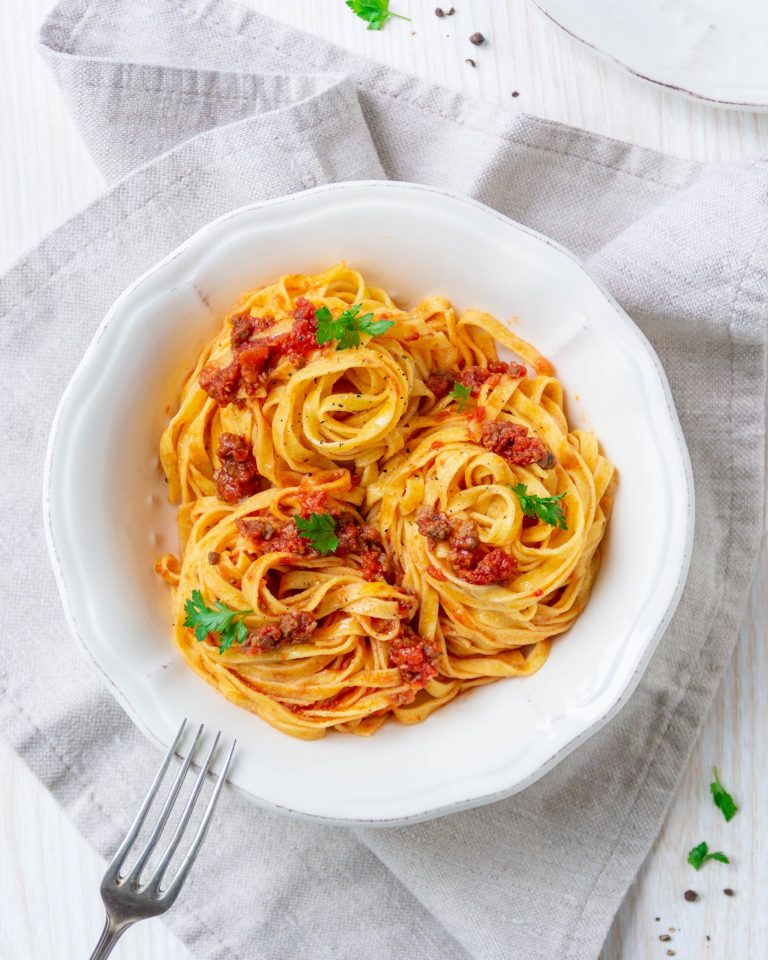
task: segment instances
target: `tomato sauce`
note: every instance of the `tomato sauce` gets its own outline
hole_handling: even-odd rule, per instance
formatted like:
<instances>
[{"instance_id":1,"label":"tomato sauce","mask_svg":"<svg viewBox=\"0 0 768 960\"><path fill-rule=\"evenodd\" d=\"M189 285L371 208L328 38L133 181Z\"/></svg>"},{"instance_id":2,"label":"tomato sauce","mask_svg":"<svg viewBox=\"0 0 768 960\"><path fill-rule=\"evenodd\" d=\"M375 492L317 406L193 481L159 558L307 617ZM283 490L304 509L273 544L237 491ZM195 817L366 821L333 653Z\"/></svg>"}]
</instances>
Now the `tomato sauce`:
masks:
<instances>
[{"instance_id":1,"label":"tomato sauce","mask_svg":"<svg viewBox=\"0 0 768 960\"><path fill-rule=\"evenodd\" d=\"M439 654L438 647L406 628L403 636L393 643L389 652L389 660L391 665L398 668L404 682L414 687L422 687L433 677L437 675L438 671L437 663Z\"/></svg>"},{"instance_id":2,"label":"tomato sauce","mask_svg":"<svg viewBox=\"0 0 768 960\"><path fill-rule=\"evenodd\" d=\"M214 475L217 495L223 502L234 503L253 495L263 489L263 479L259 473L250 445L242 436L231 433L222 433L217 453L221 465Z\"/></svg>"},{"instance_id":3,"label":"tomato sauce","mask_svg":"<svg viewBox=\"0 0 768 960\"><path fill-rule=\"evenodd\" d=\"M497 454L511 464L523 466L537 463L547 470L556 464L553 455L541 440L529 433L528 429L522 425L506 421L494 422L484 424L480 442L487 449Z\"/></svg>"},{"instance_id":4,"label":"tomato sauce","mask_svg":"<svg viewBox=\"0 0 768 960\"><path fill-rule=\"evenodd\" d=\"M199 376L198 381L202 389L222 407L234 402L242 387L246 394L252 394L258 385L265 380L284 355L301 366L310 352L318 349L316 311L312 303L303 298L298 298L294 310L290 332L269 336L262 335L276 323L272 317L257 318L244 313L233 318L230 340L233 360L230 364L222 368L211 365L204 367Z\"/></svg>"}]
</instances>

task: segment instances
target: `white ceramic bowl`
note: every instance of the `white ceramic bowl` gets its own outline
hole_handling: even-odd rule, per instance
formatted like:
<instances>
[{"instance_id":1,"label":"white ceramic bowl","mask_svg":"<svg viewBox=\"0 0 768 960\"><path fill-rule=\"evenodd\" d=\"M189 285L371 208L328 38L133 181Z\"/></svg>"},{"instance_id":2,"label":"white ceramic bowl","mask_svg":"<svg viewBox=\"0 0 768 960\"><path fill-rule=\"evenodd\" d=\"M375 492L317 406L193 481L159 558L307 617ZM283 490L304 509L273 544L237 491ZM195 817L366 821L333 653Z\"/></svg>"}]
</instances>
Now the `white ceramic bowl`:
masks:
<instances>
[{"instance_id":1,"label":"white ceramic bowl","mask_svg":"<svg viewBox=\"0 0 768 960\"><path fill-rule=\"evenodd\" d=\"M50 551L71 628L101 670L116 698L150 739L167 746L184 715L205 722L239 740L239 757L230 779L265 806L335 822L392 824L435 816L510 795L535 780L609 719L635 686L680 596L689 561L693 527L693 490L689 460L662 367L638 329L574 258L558 245L477 203L422 186L383 181L332 185L237 210L208 225L128 288L110 309L65 393L53 426L45 479L44 505ZM225 700L184 665L172 642L170 596L153 571L155 556L176 546L174 508L167 504L157 457L157 442L185 372L241 292L288 272L317 272L342 257L406 304L428 294L444 294L460 308L476 306L503 318L521 317L517 330L552 360L568 392L570 420L595 430L621 477L602 567L590 603L571 631L556 642L546 666L531 678L506 680L474 690L415 728L388 723L369 740L334 734L314 743L293 740Z\"/></svg>"}]
</instances>

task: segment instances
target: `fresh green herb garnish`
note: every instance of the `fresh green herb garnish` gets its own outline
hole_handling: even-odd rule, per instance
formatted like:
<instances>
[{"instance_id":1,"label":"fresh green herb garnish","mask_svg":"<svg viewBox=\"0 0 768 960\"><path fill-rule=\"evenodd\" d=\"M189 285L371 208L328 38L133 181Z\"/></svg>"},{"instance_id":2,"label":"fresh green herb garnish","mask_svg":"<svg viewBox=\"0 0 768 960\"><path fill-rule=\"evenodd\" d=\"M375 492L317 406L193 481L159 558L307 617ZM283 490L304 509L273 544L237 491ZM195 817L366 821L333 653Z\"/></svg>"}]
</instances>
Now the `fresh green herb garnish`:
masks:
<instances>
[{"instance_id":1,"label":"fresh green herb garnish","mask_svg":"<svg viewBox=\"0 0 768 960\"><path fill-rule=\"evenodd\" d=\"M185 604L186 617L183 625L192 628L198 641L205 641L209 634L217 634L219 639L219 653L223 653L235 643L242 644L248 636L248 630L242 619L254 612L250 610L235 611L231 609L218 600L210 607L206 605L199 590L193 590L191 597Z\"/></svg>"},{"instance_id":2,"label":"fresh green herb garnish","mask_svg":"<svg viewBox=\"0 0 768 960\"><path fill-rule=\"evenodd\" d=\"M359 346L360 342L360 332L375 336L385 333L394 325L394 321L383 320L373 321L373 314L369 313L359 316L361 305L356 304L343 312L338 318L334 319L328 308L324 306L316 310L317 330L316 336L318 345L335 340L336 344L336 350L346 349Z\"/></svg>"},{"instance_id":3,"label":"fresh green herb garnish","mask_svg":"<svg viewBox=\"0 0 768 960\"><path fill-rule=\"evenodd\" d=\"M721 811L726 821L730 822L738 811L738 807L730 794L725 789L721 783L718 776L717 768L713 768L713 773L714 779L710 786L710 790L715 804Z\"/></svg>"},{"instance_id":4,"label":"fresh green herb garnish","mask_svg":"<svg viewBox=\"0 0 768 960\"><path fill-rule=\"evenodd\" d=\"M327 513L318 514L313 512L308 520L295 514L294 518L298 532L311 546L322 554L326 555L334 552L339 544L339 539L335 534L336 523L334 517Z\"/></svg>"},{"instance_id":5,"label":"fresh green herb garnish","mask_svg":"<svg viewBox=\"0 0 768 960\"><path fill-rule=\"evenodd\" d=\"M368 23L367 30L381 30L388 20L393 17L410 21L410 18L389 10L389 0L346 0L346 5L359 17Z\"/></svg>"},{"instance_id":6,"label":"fresh green herb garnish","mask_svg":"<svg viewBox=\"0 0 768 960\"><path fill-rule=\"evenodd\" d=\"M688 855L688 863L698 871L707 860L715 860L727 864L730 862L728 856L719 851L709 853L707 842L703 842L691 849Z\"/></svg>"},{"instance_id":7,"label":"fresh green herb garnish","mask_svg":"<svg viewBox=\"0 0 768 960\"><path fill-rule=\"evenodd\" d=\"M550 497L542 497L528 494L526 484L520 483L511 488L517 497L523 512L526 516L534 517L549 525L567 530L567 525L563 509L560 502L565 496L566 492Z\"/></svg>"},{"instance_id":8,"label":"fresh green herb garnish","mask_svg":"<svg viewBox=\"0 0 768 960\"><path fill-rule=\"evenodd\" d=\"M449 396L458 402L458 412L461 413L467 401L471 395L471 388L460 383L456 382Z\"/></svg>"}]
</instances>

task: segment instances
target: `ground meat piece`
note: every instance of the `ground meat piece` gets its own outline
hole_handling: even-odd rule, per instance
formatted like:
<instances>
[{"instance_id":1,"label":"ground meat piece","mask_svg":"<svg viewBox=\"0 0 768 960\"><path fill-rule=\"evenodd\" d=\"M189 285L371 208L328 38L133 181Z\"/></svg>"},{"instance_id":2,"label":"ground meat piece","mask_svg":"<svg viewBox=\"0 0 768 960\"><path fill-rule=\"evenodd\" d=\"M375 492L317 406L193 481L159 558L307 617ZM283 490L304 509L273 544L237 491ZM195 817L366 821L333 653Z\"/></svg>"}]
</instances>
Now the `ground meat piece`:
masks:
<instances>
[{"instance_id":1,"label":"ground meat piece","mask_svg":"<svg viewBox=\"0 0 768 960\"><path fill-rule=\"evenodd\" d=\"M230 337L231 348L234 351L248 341L252 337L254 327L253 318L248 314L241 314L233 317L231 321L232 325L232 331Z\"/></svg>"},{"instance_id":2,"label":"ground meat piece","mask_svg":"<svg viewBox=\"0 0 768 960\"><path fill-rule=\"evenodd\" d=\"M277 530L276 534L269 544L269 551L274 552L287 552L298 556L317 557L321 555L319 551L313 548L306 539L300 535L296 526L295 520L291 519Z\"/></svg>"},{"instance_id":3,"label":"ground meat piece","mask_svg":"<svg viewBox=\"0 0 768 960\"><path fill-rule=\"evenodd\" d=\"M288 643L299 643L308 642L317 627L317 620L309 613L301 611L299 612L290 612L280 617L279 626L283 642Z\"/></svg>"},{"instance_id":4,"label":"ground meat piece","mask_svg":"<svg viewBox=\"0 0 768 960\"><path fill-rule=\"evenodd\" d=\"M268 317L258 318L247 313L234 316L231 321L232 327L232 331L230 337L230 341L233 352L251 340L254 334L262 332L274 325L274 317Z\"/></svg>"},{"instance_id":5,"label":"ground meat piece","mask_svg":"<svg viewBox=\"0 0 768 960\"><path fill-rule=\"evenodd\" d=\"M234 327L231 339L234 354L241 367L241 378L247 389L264 380L284 355L295 361L303 360L308 353L317 348L315 310L314 305L299 298L291 329L288 333L267 337L253 337L254 333L262 332L275 322L270 318L249 318L249 322L239 317L239 323ZM249 327L250 335L246 337Z\"/></svg>"},{"instance_id":6,"label":"ground meat piece","mask_svg":"<svg viewBox=\"0 0 768 960\"><path fill-rule=\"evenodd\" d=\"M454 528L454 532L450 542L452 547L449 558L453 565L461 569L470 569L477 565L482 557L479 534L476 526L472 521L466 520L461 522Z\"/></svg>"},{"instance_id":7,"label":"ground meat piece","mask_svg":"<svg viewBox=\"0 0 768 960\"><path fill-rule=\"evenodd\" d=\"M336 522L336 535L339 541L334 554L338 556L359 555L363 577L368 581L383 580L392 585L397 577L395 564L383 549L381 535L374 527L360 523L351 512L333 508L332 513ZM271 521L259 517L238 519L237 524L239 532L248 542L248 551L258 556L268 552L285 552L312 558L321 556L297 530L296 522L292 519L276 528ZM309 516L313 505L316 512L326 505L325 500L308 504L304 516Z\"/></svg>"},{"instance_id":8,"label":"ground meat piece","mask_svg":"<svg viewBox=\"0 0 768 960\"><path fill-rule=\"evenodd\" d=\"M214 473L217 495L223 502L234 503L258 492L262 486L262 481L250 446L242 436L230 433L223 433L220 438L217 454L221 464L220 468Z\"/></svg>"},{"instance_id":9,"label":"ground meat piece","mask_svg":"<svg viewBox=\"0 0 768 960\"><path fill-rule=\"evenodd\" d=\"M252 340L255 333L262 332L274 324L273 317L254 318L247 314L233 316L230 340L233 357L232 363L222 369L209 364L201 372L198 379L200 386L221 406L225 406L234 401L242 383L251 386L258 382L266 366L268 366L278 338L267 338L260 340Z\"/></svg>"},{"instance_id":10,"label":"ground meat piece","mask_svg":"<svg viewBox=\"0 0 768 960\"><path fill-rule=\"evenodd\" d=\"M492 452L506 452L507 448L519 440L528 436L528 431L526 427L514 423L494 421L483 426L481 443Z\"/></svg>"},{"instance_id":11,"label":"ground meat piece","mask_svg":"<svg viewBox=\"0 0 768 960\"><path fill-rule=\"evenodd\" d=\"M505 421L496 421L484 424L480 443L487 449L499 455L509 463L515 465L525 465L537 463L546 469L551 469L555 462L555 458L542 441L530 434L526 427Z\"/></svg>"},{"instance_id":12,"label":"ground meat piece","mask_svg":"<svg viewBox=\"0 0 768 960\"><path fill-rule=\"evenodd\" d=\"M360 526L354 519L337 521L336 530L336 535L339 541L338 545L334 553L338 556L344 556L359 553L361 549L360 538Z\"/></svg>"},{"instance_id":13,"label":"ground meat piece","mask_svg":"<svg viewBox=\"0 0 768 960\"><path fill-rule=\"evenodd\" d=\"M448 373L440 371L436 371L428 377L425 383L427 387L434 395L436 400L441 400L450 393L455 382L455 377Z\"/></svg>"},{"instance_id":14,"label":"ground meat piece","mask_svg":"<svg viewBox=\"0 0 768 960\"><path fill-rule=\"evenodd\" d=\"M514 378L521 378L527 376L527 370L525 366L514 361L506 363L502 361L495 361L488 364L488 368L491 373L499 373L506 374Z\"/></svg>"},{"instance_id":15,"label":"ground meat piece","mask_svg":"<svg viewBox=\"0 0 768 960\"><path fill-rule=\"evenodd\" d=\"M524 377L527 372L525 367L513 361L509 363L502 361L491 361L487 367L475 366L468 366L463 369L459 378L462 385L470 388L473 396L477 394L482 386L487 383L492 387L496 386L502 375L506 374L516 378Z\"/></svg>"},{"instance_id":16,"label":"ground meat piece","mask_svg":"<svg viewBox=\"0 0 768 960\"><path fill-rule=\"evenodd\" d=\"M360 537L362 544L371 547L381 547L382 541L381 534L372 525L363 524L360 529Z\"/></svg>"},{"instance_id":17,"label":"ground meat piece","mask_svg":"<svg viewBox=\"0 0 768 960\"><path fill-rule=\"evenodd\" d=\"M240 363L236 358L228 366L221 368L210 365L205 366L201 371L198 378L199 386L220 406L225 407L235 399L239 389L241 377Z\"/></svg>"},{"instance_id":18,"label":"ground meat piece","mask_svg":"<svg viewBox=\"0 0 768 960\"><path fill-rule=\"evenodd\" d=\"M220 553L216 551L209 551L207 558L209 565L218 565L220 561Z\"/></svg>"},{"instance_id":19,"label":"ground meat piece","mask_svg":"<svg viewBox=\"0 0 768 960\"><path fill-rule=\"evenodd\" d=\"M392 644L389 651L389 660L391 665L398 668L404 682L413 686L422 687L433 677L437 675L438 671L437 663L439 654L437 647L432 643L417 635L407 628L405 634Z\"/></svg>"},{"instance_id":20,"label":"ground meat piece","mask_svg":"<svg viewBox=\"0 0 768 960\"><path fill-rule=\"evenodd\" d=\"M254 631L250 632L243 646L244 651L250 653L266 652L274 649L279 646L282 641L282 634L280 629L277 625L269 624L261 627Z\"/></svg>"},{"instance_id":21,"label":"ground meat piece","mask_svg":"<svg viewBox=\"0 0 768 960\"><path fill-rule=\"evenodd\" d=\"M432 539L449 540L450 550L449 559L461 579L474 584L504 583L516 569L517 565L515 558L500 549L494 549L489 552L482 546L477 525L470 520L455 521L451 522L443 513L422 508L417 515L417 525L422 534ZM447 580L443 572L431 565L426 570L433 578L442 581ZM440 535L433 537L432 532Z\"/></svg>"},{"instance_id":22,"label":"ground meat piece","mask_svg":"<svg viewBox=\"0 0 768 960\"><path fill-rule=\"evenodd\" d=\"M201 387L221 406L226 406L235 400L241 385L245 386L246 392L253 393L254 387L266 377L284 355L295 361L304 358L310 351L317 348L315 309L312 304L299 298L290 332L270 337L256 336L274 325L273 317L255 318L246 313L233 317L230 339L233 361L226 367L220 368L210 365L203 369L198 379Z\"/></svg>"},{"instance_id":23,"label":"ground meat piece","mask_svg":"<svg viewBox=\"0 0 768 960\"><path fill-rule=\"evenodd\" d=\"M396 577L396 569L393 561L386 553L379 549L363 551L360 555L363 579L370 581L383 580L390 584L394 584Z\"/></svg>"},{"instance_id":24,"label":"ground meat piece","mask_svg":"<svg viewBox=\"0 0 768 960\"><path fill-rule=\"evenodd\" d=\"M380 533L372 526L365 524L361 524L351 512L335 509L332 513L336 521L336 535L340 541L334 553L338 556L346 556L350 554L360 554L372 549L381 550L382 539Z\"/></svg>"},{"instance_id":25,"label":"ground meat piece","mask_svg":"<svg viewBox=\"0 0 768 960\"><path fill-rule=\"evenodd\" d=\"M426 507L421 507L416 514L416 525L420 533L431 540L436 541L443 541L449 538L453 530L452 524L446 514L440 511L430 509Z\"/></svg>"},{"instance_id":26,"label":"ground meat piece","mask_svg":"<svg viewBox=\"0 0 768 960\"><path fill-rule=\"evenodd\" d=\"M316 557L321 555L299 534L294 519L276 527L271 520L264 518L255 518L242 518L237 520L237 526L240 533L247 542L248 552L260 556L266 553L285 552L299 556Z\"/></svg>"},{"instance_id":27,"label":"ground meat piece","mask_svg":"<svg viewBox=\"0 0 768 960\"><path fill-rule=\"evenodd\" d=\"M467 366L462 371L459 378L459 382L465 387L470 389L473 396L477 394L482 386L484 385L491 375L491 373L487 368L478 366Z\"/></svg>"},{"instance_id":28,"label":"ground meat piece","mask_svg":"<svg viewBox=\"0 0 768 960\"><path fill-rule=\"evenodd\" d=\"M232 460L239 463L244 463L252 458L252 449L243 436L232 433L221 433L219 440L219 444L217 455L222 459Z\"/></svg>"},{"instance_id":29,"label":"ground meat piece","mask_svg":"<svg viewBox=\"0 0 768 960\"><path fill-rule=\"evenodd\" d=\"M477 394L482 386L487 383L493 388L499 381L502 374L507 372L508 366L506 363L500 361L492 362L488 367L472 366L465 367L460 376L460 381L463 386L470 388L473 396Z\"/></svg>"},{"instance_id":30,"label":"ground meat piece","mask_svg":"<svg viewBox=\"0 0 768 960\"><path fill-rule=\"evenodd\" d=\"M253 518L241 518L236 521L238 529L242 536L247 539L253 540L266 541L271 540L275 532L275 527L272 521L266 518L258 517Z\"/></svg>"},{"instance_id":31,"label":"ground meat piece","mask_svg":"<svg viewBox=\"0 0 768 960\"><path fill-rule=\"evenodd\" d=\"M496 584L504 584L513 574L517 568L516 559L505 551L497 548L492 550L481 559L474 568L464 570L459 574L461 578L470 583L479 585Z\"/></svg>"}]
</instances>

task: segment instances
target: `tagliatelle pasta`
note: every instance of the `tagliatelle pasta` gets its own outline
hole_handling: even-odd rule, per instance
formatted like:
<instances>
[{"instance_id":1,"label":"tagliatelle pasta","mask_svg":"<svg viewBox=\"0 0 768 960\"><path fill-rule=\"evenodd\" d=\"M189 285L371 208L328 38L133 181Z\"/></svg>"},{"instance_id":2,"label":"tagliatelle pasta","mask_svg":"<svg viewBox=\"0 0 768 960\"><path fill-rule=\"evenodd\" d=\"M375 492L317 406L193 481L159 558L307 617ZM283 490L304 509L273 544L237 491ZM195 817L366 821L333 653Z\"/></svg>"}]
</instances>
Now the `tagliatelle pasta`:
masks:
<instances>
[{"instance_id":1,"label":"tagliatelle pasta","mask_svg":"<svg viewBox=\"0 0 768 960\"><path fill-rule=\"evenodd\" d=\"M561 385L547 360L493 317L473 309L457 315L447 300L432 296L406 311L343 263L317 276L291 275L246 295L203 352L181 392L179 406L162 437L160 451L172 502L179 504L180 553L159 559L158 570L174 589L176 641L189 665L224 695L288 734L311 740L330 729L370 735L390 716L403 723L417 723L463 691L498 678L529 675L544 665L552 638L568 629L585 606L600 562L600 548L610 513L616 477L592 433L568 427ZM499 346L516 358L499 361Z\"/></svg>"}]
</instances>

